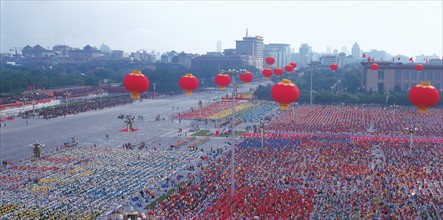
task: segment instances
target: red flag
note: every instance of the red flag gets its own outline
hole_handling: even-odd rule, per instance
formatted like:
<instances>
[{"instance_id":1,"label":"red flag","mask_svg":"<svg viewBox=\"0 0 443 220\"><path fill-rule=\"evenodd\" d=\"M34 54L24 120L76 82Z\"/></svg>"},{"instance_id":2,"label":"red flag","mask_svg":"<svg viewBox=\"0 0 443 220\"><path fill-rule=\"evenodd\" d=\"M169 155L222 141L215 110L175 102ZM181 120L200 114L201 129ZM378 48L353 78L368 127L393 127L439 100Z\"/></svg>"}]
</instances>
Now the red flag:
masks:
<instances>
[{"instance_id":1,"label":"red flag","mask_svg":"<svg viewBox=\"0 0 443 220\"><path fill-rule=\"evenodd\" d=\"M409 60L409 62L414 62L412 57L410 57Z\"/></svg>"},{"instance_id":2,"label":"red flag","mask_svg":"<svg viewBox=\"0 0 443 220\"><path fill-rule=\"evenodd\" d=\"M400 57L399 57L396 59L400 61Z\"/></svg>"},{"instance_id":3,"label":"red flag","mask_svg":"<svg viewBox=\"0 0 443 220\"><path fill-rule=\"evenodd\" d=\"M364 52L362 56L364 58L366 58L366 54Z\"/></svg>"},{"instance_id":4,"label":"red flag","mask_svg":"<svg viewBox=\"0 0 443 220\"><path fill-rule=\"evenodd\" d=\"M371 58L369 56L367 59L368 62L371 62Z\"/></svg>"},{"instance_id":5,"label":"red flag","mask_svg":"<svg viewBox=\"0 0 443 220\"><path fill-rule=\"evenodd\" d=\"M392 61L393 63L395 60L393 56Z\"/></svg>"}]
</instances>

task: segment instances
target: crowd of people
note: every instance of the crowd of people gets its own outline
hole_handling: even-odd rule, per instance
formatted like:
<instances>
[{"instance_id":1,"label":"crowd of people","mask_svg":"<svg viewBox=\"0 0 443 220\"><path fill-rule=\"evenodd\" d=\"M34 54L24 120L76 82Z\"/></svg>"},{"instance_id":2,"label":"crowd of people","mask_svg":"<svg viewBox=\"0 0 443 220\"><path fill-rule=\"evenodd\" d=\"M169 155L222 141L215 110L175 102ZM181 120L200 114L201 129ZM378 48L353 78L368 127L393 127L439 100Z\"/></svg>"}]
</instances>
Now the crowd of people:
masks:
<instances>
[{"instance_id":1,"label":"crowd of people","mask_svg":"<svg viewBox=\"0 0 443 220\"><path fill-rule=\"evenodd\" d=\"M195 151L173 151L163 150L139 151L93 147L64 148L58 152L50 153L38 160L27 160L19 163L7 165L0 173L0 219L95 219L120 205L128 205L139 207L157 196L154 192L163 185L172 183L171 178L176 176L183 178L182 174L177 173L177 170L184 169L188 166L189 161L200 157L202 153Z\"/></svg>"},{"instance_id":2,"label":"crowd of people","mask_svg":"<svg viewBox=\"0 0 443 220\"><path fill-rule=\"evenodd\" d=\"M203 152L196 150L158 150L145 151L122 149L108 149L92 147L69 148L42 158L39 162L29 161L7 166L0 174L0 217L17 218L41 218L56 219L71 218L82 219L93 218L119 219L115 208L119 203L140 206L140 201L153 202L158 196L156 192L167 193L172 187L176 188L151 206L149 210L139 213L143 218L154 217L170 219L244 219L248 218L273 219L443 219L443 143L426 141L410 142L395 138L409 136L406 127L416 126L415 137L442 139L443 109L429 109L426 114L418 113L414 107L353 106L309 106L301 105L286 111L276 110L276 103L249 103L237 102L239 120L258 122L264 118L268 118L263 139L258 135L242 136L235 143L225 142L224 149L216 145L217 151ZM225 111L225 117L230 117L231 102L220 102L175 115L181 119L209 119ZM235 145L235 192L231 192L231 152L229 148ZM355 139L360 136L390 137L394 139ZM190 161L205 158L206 163L189 166ZM93 109L98 105L92 104L78 108ZM185 176L187 180L177 185ZM187 174L178 173L179 168Z\"/></svg>"},{"instance_id":3,"label":"crowd of people","mask_svg":"<svg viewBox=\"0 0 443 220\"><path fill-rule=\"evenodd\" d=\"M268 218L297 219L328 219L332 218L353 219L386 219L390 218L409 219L439 219L443 217L443 183L441 179L443 169L443 149L440 144L418 143L412 148L406 143L390 142L380 143L368 141L352 142L346 136L318 135L299 140L288 140L283 144L281 138L271 138L267 140L268 145L261 148L258 140L248 139L241 143L235 151L236 171L235 175L236 191L232 198L230 190L230 153L213 161L192 181L146 214L164 216L168 219L176 218L229 219L240 219L258 217L262 219Z\"/></svg>"},{"instance_id":4,"label":"crowd of people","mask_svg":"<svg viewBox=\"0 0 443 220\"><path fill-rule=\"evenodd\" d=\"M96 87L81 87L77 88L74 88L66 89L58 91L54 91L54 96L57 97L65 97L67 93L69 96L73 96L81 94L97 93L98 92L98 88Z\"/></svg>"},{"instance_id":5,"label":"crowd of people","mask_svg":"<svg viewBox=\"0 0 443 220\"><path fill-rule=\"evenodd\" d=\"M119 96L117 97L110 97L103 99L99 98L91 99L79 102L70 103L69 105L59 105L45 108L36 110L38 116L47 119L66 116L69 115L74 115L83 112L98 110L132 103L134 101L128 96ZM31 115L33 111L27 111L24 115Z\"/></svg>"},{"instance_id":6,"label":"crowd of people","mask_svg":"<svg viewBox=\"0 0 443 220\"><path fill-rule=\"evenodd\" d=\"M281 111L276 113L274 119L271 124L267 126L267 130L286 133L323 132L358 134L365 134L394 137L408 135L406 128L414 126L418 129L414 134L418 136L435 137L441 137L443 133L443 108L438 108L430 109L425 113L419 113L415 107L395 106L397 107L369 106L358 106L320 105L311 106L307 105L302 105L288 111Z\"/></svg>"}]
</instances>

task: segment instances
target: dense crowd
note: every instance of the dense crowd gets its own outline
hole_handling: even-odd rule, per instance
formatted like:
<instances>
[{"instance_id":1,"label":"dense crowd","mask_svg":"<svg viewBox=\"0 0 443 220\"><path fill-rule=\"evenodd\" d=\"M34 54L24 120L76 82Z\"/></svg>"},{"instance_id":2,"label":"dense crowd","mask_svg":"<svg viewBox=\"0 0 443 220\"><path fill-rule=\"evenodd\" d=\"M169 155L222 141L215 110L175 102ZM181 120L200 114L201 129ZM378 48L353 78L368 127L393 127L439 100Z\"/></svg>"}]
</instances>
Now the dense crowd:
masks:
<instances>
[{"instance_id":1,"label":"dense crowd","mask_svg":"<svg viewBox=\"0 0 443 220\"><path fill-rule=\"evenodd\" d=\"M96 87L82 87L80 88L72 88L64 90L54 92L54 96L59 97L64 97L66 96L64 95L69 93L69 96L73 95L82 94L93 93L98 92L98 88Z\"/></svg>"},{"instance_id":2,"label":"dense crowd","mask_svg":"<svg viewBox=\"0 0 443 220\"><path fill-rule=\"evenodd\" d=\"M415 107L403 107L364 106L341 106L335 105L319 106L321 105L310 106L306 105L297 107L293 110L286 111L277 113L276 117L266 129L269 130L286 133L302 132L326 132L356 134L368 134L393 137L407 135L406 128L413 126L418 128L414 135L430 137L441 137L443 133L443 108L437 108L429 109L427 113L418 113Z\"/></svg>"},{"instance_id":3,"label":"dense crowd","mask_svg":"<svg viewBox=\"0 0 443 220\"><path fill-rule=\"evenodd\" d=\"M389 142L384 143L366 142L352 142L346 137L336 137L332 135L310 136L302 140L287 140L285 144L281 138L267 140L267 147L261 148L258 140L246 139L236 150L236 192L233 198L230 194L230 157L229 152L211 163L191 182L146 214L175 218L197 217L208 219L242 219L257 216L261 219L267 218L298 219L329 219L333 218L352 219L386 219L390 218L405 219L439 219L443 217L443 164L441 159L443 155L443 146L426 143L415 144L413 149L407 143Z\"/></svg>"},{"instance_id":4,"label":"dense crowd","mask_svg":"<svg viewBox=\"0 0 443 220\"><path fill-rule=\"evenodd\" d=\"M443 143L424 141L411 143L402 138L408 135L406 127L415 126L419 129L413 135L425 138L441 139L443 132L443 109L431 109L425 114L418 113L416 109L411 107L353 106L298 106L288 111L275 111L276 103L249 103L237 102L239 119L258 121L265 116L272 120L265 127L266 137L241 137L235 145L235 193L231 194L231 152L227 147L234 143L225 142L225 149L205 153L198 151L141 151L122 149L80 148L68 149L41 159L39 165L29 161L11 166L0 174L1 192L0 217L61 219L66 218L96 218L120 204L140 205L138 197L155 197L155 187L161 186L156 191L173 188L183 175L177 175L177 169L189 166L189 161L204 157L208 162L187 168L186 182L139 216L172 219L243 219L256 217L262 219L443 219ZM229 117L230 103L216 103L175 116L182 119L209 119L223 112ZM395 137L391 140L381 141L377 139L356 139L357 136ZM116 211L105 219L119 219ZM85 108L93 109L93 105Z\"/></svg>"},{"instance_id":5,"label":"dense crowd","mask_svg":"<svg viewBox=\"0 0 443 220\"><path fill-rule=\"evenodd\" d=\"M98 110L117 106L121 105L125 105L134 102L129 96L121 96L117 97L111 97L104 99L95 98L97 99L91 99L79 102L71 103L68 105L59 105L45 108L37 110L37 114L45 119L47 119L59 117L76 114L83 112ZM32 115L32 111L29 111L24 114Z\"/></svg>"},{"instance_id":6,"label":"dense crowd","mask_svg":"<svg viewBox=\"0 0 443 220\"><path fill-rule=\"evenodd\" d=\"M145 151L117 149L107 149L95 147L82 147L78 148L66 148L50 154L36 161L29 160L8 166L0 172L0 219L94 219L122 204L140 207L143 199L149 200L157 195L152 193L163 182L167 180L166 184L171 183L170 178L188 164L188 160L193 160L199 157L201 153L196 151L173 151L165 150Z\"/></svg>"}]
</instances>

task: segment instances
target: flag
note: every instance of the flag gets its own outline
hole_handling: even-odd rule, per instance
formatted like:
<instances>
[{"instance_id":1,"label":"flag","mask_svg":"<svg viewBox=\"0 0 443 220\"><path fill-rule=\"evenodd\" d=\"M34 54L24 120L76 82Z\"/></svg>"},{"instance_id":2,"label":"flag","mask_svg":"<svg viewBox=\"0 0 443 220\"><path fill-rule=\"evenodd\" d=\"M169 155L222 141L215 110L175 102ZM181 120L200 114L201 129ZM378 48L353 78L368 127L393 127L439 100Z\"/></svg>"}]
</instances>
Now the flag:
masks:
<instances>
[{"instance_id":1,"label":"flag","mask_svg":"<svg viewBox=\"0 0 443 220\"><path fill-rule=\"evenodd\" d=\"M400 61L400 57L398 57L397 60Z\"/></svg>"},{"instance_id":2,"label":"flag","mask_svg":"<svg viewBox=\"0 0 443 220\"><path fill-rule=\"evenodd\" d=\"M410 57L408 61L410 62L414 62L412 57Z\"/></svg>"},{"instance_id":3,"label":"flag","mask_svg":"<svg viewBox=\"0 0 443 220\"><path fill-rule=\"evenodd\" d=\"M392 61L393 63L395 60L393 56Z\"/></svg>"},{"instance_id":4,"label":"flag","mask_svg":"<svg viewBox=\"0 0 443 220\"><path fill-rule=\"evenodd\" d=\"M363 52L362 58L366 58L366 54L364 53Z\"/></svg>"},{"instance_id":5,"label":"flag","mask_svg":"<svg viewBox=\"0 0 443 220\"><path fill-rule=\"evenodd\" d=\"M371 58L369 56L367 59L368 62L371 62Z\"/></svg>"}]
</instances>

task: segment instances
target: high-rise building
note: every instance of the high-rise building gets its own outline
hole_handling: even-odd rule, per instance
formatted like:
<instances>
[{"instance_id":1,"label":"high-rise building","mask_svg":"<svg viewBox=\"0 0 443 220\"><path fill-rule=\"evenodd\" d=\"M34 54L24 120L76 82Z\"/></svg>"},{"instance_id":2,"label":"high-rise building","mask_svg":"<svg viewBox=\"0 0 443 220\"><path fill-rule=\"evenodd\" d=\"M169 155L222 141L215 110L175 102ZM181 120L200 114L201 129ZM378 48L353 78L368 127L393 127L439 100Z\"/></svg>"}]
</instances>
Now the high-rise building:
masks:
<instances>
[{"instance_id":1,"label":"high-rise building","mask_svg":"<svg viewBox=\"0 0 443 220\"><path fill-rule=\"evenodd\" d=\"M307 66L307 64L311 62L312 47L305 43L301 45L299 49L299 66L303 67L306 66Z\"/></svg>"},{"instance_id":2,"label":"high-rise building","mask_svg":"<svg viewBox=\"0 0 443 220\"><path fill-rule=\"evenodd\" d=\"M220 52L221 54L222 50L222 41L218 40L217 42L217 46L216 50L217 48L216 52Z\"/></svg>"},{"instance_id":3,"label":"high-rise building","mask_svg":"<svg viewBox=\"0 0 443 220\"><path fill-rule=\"evenodd\" d=\"M290 51L291 51L290 46L289 44L269 44L264 46L264 57L271 56L273 56L276 60L275 66L282 67L286 66L291 60L291 56Z\"/></svg>"},{"instance_id":4,"label":"high-rise building","mask_svg":"<svg viewBox=\"0 0 443 220\"><path fill-rule=\"evenodd\" d=\"M248 32L246 30L246 36L242 39L244 40L237 40L236 43L236 50L238 55L243 55L252 56L252 57L255 61L255 66L260 69L263 67L263 52L264 48L263 37L259 36L252 37L248 36Z\"/></svg>"},{"instance_id":5,"label":"high-rise building","mask_svg":"<svg viewBox=\"0 0 443 220\"><path fill-rule=\"evenodd\" d=\"M327 46L326 49L326 54L331 54L332 53L331 46Z\"/></svg>"},{"instance_id":6,"label":"high-rise building","mask_svg":"<svg viewBox=\"0 0 443 220\"><path fill-rule=\"evenodd\" d=\"M359 45L357 43L353 43L355 44L352 47L352 55L356 60L361 59L361 55L362 57Z\"/></svg>"},{"instance_id":7,"label":"high-rise building","mask_svg":"<svg viewBox=\"0 0 443 220\"><path fill-rule=\"evenodd\" d=\"M348 54L347 47L346 46L342 46L342 48L341 52L344 52L342 53Z\"/></svg>"}]
</instances>

